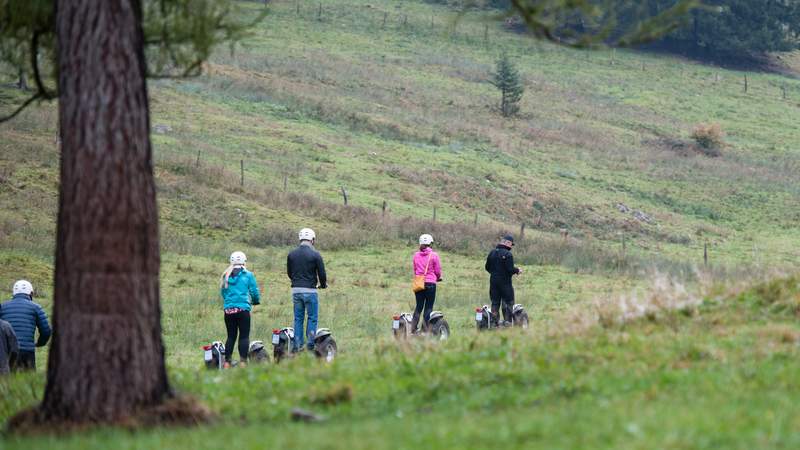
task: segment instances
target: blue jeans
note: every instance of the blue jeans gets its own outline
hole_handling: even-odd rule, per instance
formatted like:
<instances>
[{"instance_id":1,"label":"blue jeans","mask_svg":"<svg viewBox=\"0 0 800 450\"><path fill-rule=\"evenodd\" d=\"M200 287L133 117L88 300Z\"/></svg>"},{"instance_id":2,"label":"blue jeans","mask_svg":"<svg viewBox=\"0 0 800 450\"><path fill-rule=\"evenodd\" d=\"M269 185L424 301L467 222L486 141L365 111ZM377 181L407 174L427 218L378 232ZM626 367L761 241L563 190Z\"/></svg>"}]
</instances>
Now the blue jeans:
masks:
<instances>
[{"instance_id":1,"label":"blue jeans","mask_svg":"<svg viewBox=\"0 0 800 450\"><path fill-rule=\"evenodd\" d=\"M314 337L317 329L318 315L318 293L293 293L294 319L294 328L295 334L293 346L293 350L296 351L302 348L304 344L304 324L307 311L308 319L306 335L308 339L308 346L309 350L313 350L314 346Z\"/></svg>"}]
</instances>

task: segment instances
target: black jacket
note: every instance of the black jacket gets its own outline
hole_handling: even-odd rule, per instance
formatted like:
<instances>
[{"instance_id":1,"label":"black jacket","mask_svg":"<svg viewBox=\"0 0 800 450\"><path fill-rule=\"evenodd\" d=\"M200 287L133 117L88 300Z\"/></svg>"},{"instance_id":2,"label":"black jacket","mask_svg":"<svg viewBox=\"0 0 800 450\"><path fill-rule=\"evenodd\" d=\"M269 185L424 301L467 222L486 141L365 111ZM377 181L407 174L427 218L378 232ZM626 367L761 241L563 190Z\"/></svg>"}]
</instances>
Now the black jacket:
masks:
<instances>
[{"instance_id":1,"label":"black jacket","mask_svg":"<svg viewBox=\"0 0 800 450\"><path fill-rule=\"evenodd\" d=\"M291 287L310 288L317 288L319 282L319 287L323 288L327 287L327 282L325 269L323 260L319 252L309 245L301 245L287 255L287 275L291 280Z\"/></svg>"},{"instance_id":2,"label":"black jacket","mask_svg":"<svg viewBox=\"0 0 800 450\"><path fill-rule=\"evenodd\" d=\"M514 266L513 257L510 248L503 245L499 245L490 252L486 259L485 270L491 274L490 279L491 282L511 283L511 276L519 273L519 268Z\"/></svg>"}]
</instances>

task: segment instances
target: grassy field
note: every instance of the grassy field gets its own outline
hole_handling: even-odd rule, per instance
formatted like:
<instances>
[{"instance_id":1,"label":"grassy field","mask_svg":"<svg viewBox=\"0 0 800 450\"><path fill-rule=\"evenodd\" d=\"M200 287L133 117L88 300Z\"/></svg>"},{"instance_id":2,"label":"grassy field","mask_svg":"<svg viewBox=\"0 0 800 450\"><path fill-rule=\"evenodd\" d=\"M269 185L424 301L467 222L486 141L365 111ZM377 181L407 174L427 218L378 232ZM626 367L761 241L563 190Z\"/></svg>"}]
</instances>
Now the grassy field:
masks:
<instances>
[{"instance_id":1,"label":"grassy field","mask_svg":"<svg viewBox=\"0 0 800 450\"><path fill-rule=\"evenodd\" d=\"M766 272L794 273L800 253L800 148L800 80L782 74L748 73L748 92L742 91L744 74L666 56L618 50L581 51L554 47L508 31L485 15L470 13L457 20L454 12L418 1L330 0L323 5L275 0L264 20L233 54L220 49L199 78L150 82L159 202L161 208L163 321L168 363L177 388L195 395L221 414L220 424L203 430L155 431L134 435L109 429L67 439L8 439L9 447L109 447L125 448L308 445L325 448L443 447L640 448L795 448L798 440L797 382L796 278L739 292L726 283ZM332 279L322 298L321 326L331 326L342 353L329 367L307 360L220 374L201 371L201 346L224 335L216 283L231 251L244 249L267 298L254 314L254 338L268 339L271 329L291 324L290 300L283 265L298 228L315 227ZM55 105L41 105L0 126L0 287L26 276L40 291L39 301L50 311L58 174ZM416 235L432 231L443 254L444 279L436 305L446 313L455 337L447 344L398 347L389 340L391 314L411 309L409 262ZM524 222L526 231L516 252L526 272L515 284L535 323L531 334L475 335L472 308L487 302L483 257L501 230L518 234ZM632 292L658 306L684 295L676 285L657 295L662 273L708 301L688 314L670 312L618 324L617 300ZM487 81L496 57L505 50L519 66L527 89L519 118L505 120L496 112L498 95ZM41 352L39 373L0 381L0 420L40 398L46 350ZM689 134L700 122L719 122L728 142L719 159L696 153ZM288 409L305 406L330 418L313 426L289 423ZM25 94L1 85L0 111ZM260 4L242 2L243 15L254 15ZM696 271L708 244L710 267ZM352 399L330 400L336 392L352 392ZM341 187L347 189L349 206L342 206ZM644 212L652 221L636 219L634 211Z\"/></svg>"}]
</instances>

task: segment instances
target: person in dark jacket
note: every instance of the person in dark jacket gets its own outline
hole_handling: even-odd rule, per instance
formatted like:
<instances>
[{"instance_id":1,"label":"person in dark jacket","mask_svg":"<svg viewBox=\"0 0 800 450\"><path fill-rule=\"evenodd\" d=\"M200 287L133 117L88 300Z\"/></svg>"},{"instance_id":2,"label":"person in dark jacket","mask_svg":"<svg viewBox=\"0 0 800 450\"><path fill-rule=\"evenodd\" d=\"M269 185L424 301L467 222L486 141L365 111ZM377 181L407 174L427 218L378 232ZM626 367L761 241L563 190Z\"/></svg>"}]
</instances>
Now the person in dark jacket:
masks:
<instances>
[{"instance_id":1,"label":"person in dark jacket","mask_svg":"<svg viewBox=\"0 0 800 450\"><path fill-rule=\"evenodd\" d=\"M13 287L13 299L0 305L0 319L7 321L13 329L18 341L19 351L17 358L11 364L12 371L35 370L35 348L46 345L52 333L46 314L39 304L33 303L33 287L31 283L25 280L18 280ZM35 333L38 328L39 335L38 340L34 341Z\"/></svg>"},{"instance_id":2,"label":"person in dark jacket","mask_svg":"<svg viewBox=\"0 0 800 450\"><path fill-rule=\"evenodd\" d=\"M503 318L505 322L511 322L513 306L515 301L514 296L514 289L512 283L512 276L522 274L522 270L514 266L513 256L511 252L514 245L514 241L512 236L506 235L495 248L488 255L485 266L485 270L490 273L490 295L493 325L497 327L499 318L499 311L502 305Z\"/></svg>"},{"instance_id":3,"label":"person in dark jacket","mask_svg":"<svg viewBox=\"0 0 800 450\"><path fill-rule=\"evenodd\" d=\"M304 343L304 338L308 337L308 350L314 350L314 337L317 329L318 317L318 296L317 289L327 289L327 279L323 259L319 252L314 248L315 238L314 231L306 227L299 232L300 245L287 256L287 274L291 281L294 315L294 341L292 347L293 352L302 351ZM304 335L304 324L307 314L307 321L306 334Z\"/></svg>"},{"instance_id":4,"label":"person in dark jacket","mask_svg":"<svg viewBox=\"0 0 800 450\"><path fill-rule=\"evenodd\" d=\"M16 360L19 349L17 339L12 327L9 323L1 319L0 320L0 375L4 375L10 373L10 363Z\"/></svg>"}]
</instances>

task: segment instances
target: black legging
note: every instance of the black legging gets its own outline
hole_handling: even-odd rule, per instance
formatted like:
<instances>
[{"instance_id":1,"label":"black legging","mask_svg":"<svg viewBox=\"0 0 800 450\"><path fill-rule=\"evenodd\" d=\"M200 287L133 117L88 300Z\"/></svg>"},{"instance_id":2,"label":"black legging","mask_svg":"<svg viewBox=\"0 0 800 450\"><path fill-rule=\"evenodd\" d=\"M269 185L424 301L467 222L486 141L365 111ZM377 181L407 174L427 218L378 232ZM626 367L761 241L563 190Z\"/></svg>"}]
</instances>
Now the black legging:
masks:
<instances>
[{"instance_id":1,"label":"black legging","mask_svg":"<svg viewBox=\"0 0 800 450\"><path fill-rule=\"evenodd\" d=\"M230 363L233 352L233 347L239 334L238 347L239 355L241 361L246 361L248 356L249 346L250 322L250 311L240 311L233 314L225 314L224 319L227 331L227 338L225 346L225 359Z\"/></svg>"},{"instance_id":2,"label":"black legging","mask_svg":"<svg viewBox=\"0 0 800 450\"><path fill-rule=\"evenodd\" d=\"M436 292L436 283L425 283L425 289L415 293L416 299L416 306L414 314L414 324L418 323L420 315L424 309L423 319L425 326L427 326L433 306L435 302Z\"/></svg>"}]
</instances>

